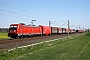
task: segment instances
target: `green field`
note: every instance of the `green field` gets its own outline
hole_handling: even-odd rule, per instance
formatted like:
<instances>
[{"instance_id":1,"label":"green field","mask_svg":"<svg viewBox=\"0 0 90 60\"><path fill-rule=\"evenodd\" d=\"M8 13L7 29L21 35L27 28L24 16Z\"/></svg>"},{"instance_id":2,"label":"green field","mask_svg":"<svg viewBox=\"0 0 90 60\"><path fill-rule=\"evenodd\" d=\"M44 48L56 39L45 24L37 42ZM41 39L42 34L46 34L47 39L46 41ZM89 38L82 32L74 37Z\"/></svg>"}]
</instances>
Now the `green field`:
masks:
<instances>
[{"instance_id":1,"label":"green field","mask_svg":"<svg viewBox=\"0 0 90 60\"><path fill-rule=\"evenodd\" d=\"M5 39L10 38L8 36L8 32L0 32L0 39Z\"/></svg>"},{"instance_id":2,"label":"green field","mask_svg":"<svg viewBox=\"0 0 90 60\"><path fill-rule=\"evenodd\" d=\"M0 51L0 59L2 60L6 59L4 60L90 60L90 34L87 34L83 36L79 36L72 39L68 38L66 39L58 40L54 41L41 44L35 46L31 46L26 48L18 48L14 50L8 52L7 50L3 51Z\"/></svg>"}]
</instances>

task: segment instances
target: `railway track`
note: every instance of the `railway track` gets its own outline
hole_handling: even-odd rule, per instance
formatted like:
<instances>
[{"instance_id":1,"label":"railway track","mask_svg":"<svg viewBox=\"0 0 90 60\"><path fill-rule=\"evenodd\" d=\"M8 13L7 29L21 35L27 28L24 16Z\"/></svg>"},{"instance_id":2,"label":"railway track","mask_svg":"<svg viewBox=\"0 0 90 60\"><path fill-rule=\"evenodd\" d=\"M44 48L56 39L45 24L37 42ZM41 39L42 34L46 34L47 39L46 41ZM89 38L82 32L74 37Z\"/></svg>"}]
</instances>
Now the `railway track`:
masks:
<instances>
[{"instance_id":1,"label":"railway track","mask_svg":"<svg viewBox=\"0 0 90 60\"><path fill-rule=\"evenodd\" d=\"M67 34L63 34L59 35L56 35L48 36L34 37L29 38L15 39L10 39L4 40L0 40L0 50L7 49L9 49L21 46L28 45L35 43L37 43L43 41L49 40L53 39L60 38L67 36ZM69 34L71 35L80 34L82 33L76 33L74 34Z\"/></svg>"}]
</instances>

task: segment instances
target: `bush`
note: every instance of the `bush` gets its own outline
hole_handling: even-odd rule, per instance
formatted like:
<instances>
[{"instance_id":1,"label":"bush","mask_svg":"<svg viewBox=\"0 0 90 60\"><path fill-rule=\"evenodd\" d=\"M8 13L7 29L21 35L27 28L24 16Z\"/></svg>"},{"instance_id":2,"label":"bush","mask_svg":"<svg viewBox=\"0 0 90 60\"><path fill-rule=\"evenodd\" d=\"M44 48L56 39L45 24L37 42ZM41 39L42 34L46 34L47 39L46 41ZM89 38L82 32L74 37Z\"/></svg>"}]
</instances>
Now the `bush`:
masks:
<instances>
[{"instance_id":1,"label":"bush","mask_svg":"<svg viewBox=\"0 0 90 60\"><path fill-rule=\"evenodd\" d=\"M89 32L84 36L90 36L90 32Z\"/></svg>"}]
</instances>

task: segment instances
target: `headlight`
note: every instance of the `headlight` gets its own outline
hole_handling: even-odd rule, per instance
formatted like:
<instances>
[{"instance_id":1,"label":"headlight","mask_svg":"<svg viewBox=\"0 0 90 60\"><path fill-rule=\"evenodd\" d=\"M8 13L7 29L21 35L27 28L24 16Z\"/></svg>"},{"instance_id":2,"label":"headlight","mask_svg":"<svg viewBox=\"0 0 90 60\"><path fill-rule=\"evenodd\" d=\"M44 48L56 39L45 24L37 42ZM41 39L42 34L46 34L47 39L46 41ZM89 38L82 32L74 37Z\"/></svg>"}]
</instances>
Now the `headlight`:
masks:
<instances>
[{"instance_id":1,"label":"headlight","mask_svg":"<svg viewBox=\"0 0 90 60\"><path fill-rule=\"evenodd\" d=\"M13 31L16 32L16 30Z\"/></svg>"}]
</instances>

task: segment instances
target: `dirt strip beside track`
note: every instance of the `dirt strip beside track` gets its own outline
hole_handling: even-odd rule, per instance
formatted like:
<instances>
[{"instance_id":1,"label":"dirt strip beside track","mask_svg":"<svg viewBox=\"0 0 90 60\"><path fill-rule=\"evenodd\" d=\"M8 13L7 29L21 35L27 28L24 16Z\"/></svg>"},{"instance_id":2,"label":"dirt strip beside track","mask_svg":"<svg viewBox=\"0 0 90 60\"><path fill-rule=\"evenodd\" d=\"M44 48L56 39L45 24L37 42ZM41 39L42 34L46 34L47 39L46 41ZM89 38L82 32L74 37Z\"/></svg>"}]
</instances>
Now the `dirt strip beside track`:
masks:
<instances>
[{"instance_id":1,"label":"dirt strip beside track","mask_svg":"<svg viewBox=\"0 0 90 60\"><path fill-rule=\"evenodd\" d=\"M0 50L5 49L9 49L21 46L28 45L35 43L37 43L43 41L54 39L64 37L68 35L66 34L63 35L63 34L59 35L55 35L49 36L35 37L27 38L18 39L14 39L10 40L0 41ZM72 35L77 35L75 34L69 34ZM80 32L80 34L81 34L81 33Z\"/></svg>"}]
</instances>

